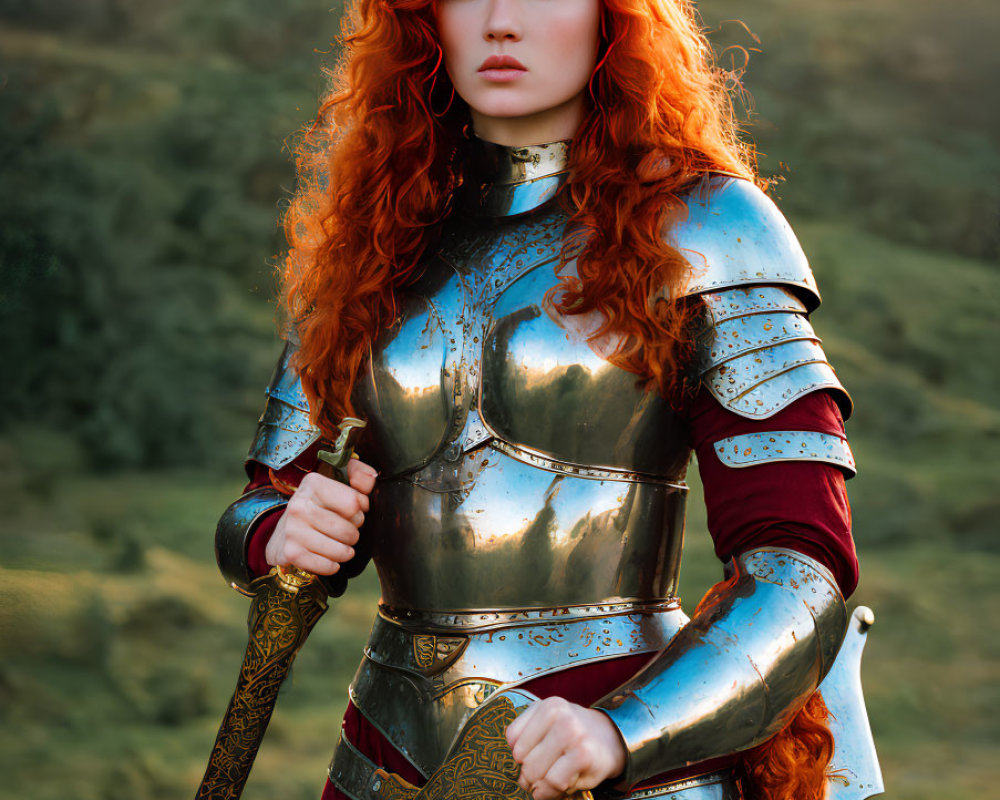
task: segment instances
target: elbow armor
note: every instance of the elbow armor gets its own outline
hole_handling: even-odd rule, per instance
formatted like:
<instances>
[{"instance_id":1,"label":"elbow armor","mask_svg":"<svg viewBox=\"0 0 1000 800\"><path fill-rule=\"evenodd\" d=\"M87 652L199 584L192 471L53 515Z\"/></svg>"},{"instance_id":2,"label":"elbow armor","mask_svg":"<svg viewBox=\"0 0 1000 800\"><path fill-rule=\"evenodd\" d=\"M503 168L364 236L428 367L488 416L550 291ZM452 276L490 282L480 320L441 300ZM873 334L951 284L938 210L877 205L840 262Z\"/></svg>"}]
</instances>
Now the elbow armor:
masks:
<instances>
[{"instance_id":1,"label":"elbow armor","mask_svg":"<svg viewBox=\"0 0 1000 800\"><path fill-rule=\"evenodd\" d=\"M268 485L246 493L228 507L221 517L217 526L215 544L217 562L223 576L232 587L243 594L252 595L250 584L254 577L249 567L248 554L250 539L255 524L267 513L286 506L289 498Z\"/></svg>"},{"instance_id":2,"label":"elbow armor","mask_svg":"<svg viewBox=\"0 0 1000 800\"><path fill-rule=\"evenodd\" d=\"M733 576L714 590L687 625L645 670L593 706L607 714L621 733L629 757L622 783L628 788L653 775L756 746L780 731L813 693L831 667L846 632L847 616L843 599L831 574L816 561L793 551L765 548L747 552L735 560Z\"/></svg>"}]
</instances>

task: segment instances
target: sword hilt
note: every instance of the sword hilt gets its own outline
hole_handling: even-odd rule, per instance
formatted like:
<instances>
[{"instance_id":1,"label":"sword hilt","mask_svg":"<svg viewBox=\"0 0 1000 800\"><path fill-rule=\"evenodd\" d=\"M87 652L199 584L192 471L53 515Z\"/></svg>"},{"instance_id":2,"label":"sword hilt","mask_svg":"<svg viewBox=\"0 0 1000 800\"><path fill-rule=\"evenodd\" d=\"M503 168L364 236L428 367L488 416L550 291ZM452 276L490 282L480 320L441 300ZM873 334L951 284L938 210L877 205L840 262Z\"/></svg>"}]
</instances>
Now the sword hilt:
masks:
<instances>
[{"instance_id":1,"label":"sword hilt","mask_svg":"<svg viewBox=\"0 0 1000 800\"><path fill-rule=\"evenodd\" d=\"M349 483L347 472L347 466L354 455L354 444L357 437L367 424L365 420L352 417L344 417L339 426L339 434L332 451L320 450L317 454L318 461L316 471L320 474L346 484Z\"/></svg>"},{"instance_id":2,"label":"sword hilt","mask_svg":"<svg viewBox=\"0 0 1000 800\"><path fill-rule=\"evenodd\" d=\"M317 454L316 473L349 485L347 466L354 455L354 445L357 437L367 424L365 420L352 417L344 417L339 426L339 433L332 450L320 450ZM290 565L273 567L270 574L275 577L282 589L294 594L303 586L316 580L317 576L299 568Z\"/></svg>"}]
</instances>

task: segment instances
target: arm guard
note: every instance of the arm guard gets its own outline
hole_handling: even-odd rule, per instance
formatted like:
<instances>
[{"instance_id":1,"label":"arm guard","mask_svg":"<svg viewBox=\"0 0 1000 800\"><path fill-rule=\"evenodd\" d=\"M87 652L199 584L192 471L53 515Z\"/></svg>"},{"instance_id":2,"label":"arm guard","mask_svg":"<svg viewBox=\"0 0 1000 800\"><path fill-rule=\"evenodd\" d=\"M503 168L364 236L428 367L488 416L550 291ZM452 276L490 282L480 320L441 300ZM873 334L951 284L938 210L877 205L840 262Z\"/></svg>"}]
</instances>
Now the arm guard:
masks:
<instances>
[{"instance_id":1,"label":"arm guard","mask_svg":"<svg viewBox=\"0 0 1000 800\"><path fill-rule=\"evenodd\" d=\"M308 405L297 374L290 363L297 347L290 340L285 346L266 392L267 399L247 460L256 461L274 470L279 470L307 450L320 436L320 430L310 423ZM245 594L250 594L249 585L254 578L248 563L248 548L255 524L266 514L287 504L289 498L269 485L249 491L226 509L217 526L215 544L217 561L224 577L232 587Z\"/></svg>"},{"instance_id":2,"label":"arm guard","mask_svg":"<svg viewBox=\"0 0 1000 800\"><path fill-rule=\"evenodd\" d=\"M781 730L817 688L833 662L846 631L847 619L844 601L830 573L816 561L793 551L768 548L749 551L736 559L733 577L712 590L690 622L644 670L593 706L607 714L621 733L628 756L622 784L628 788L654 775L759 745Z\"/></svg>"},{"instance_id":3,"label":"arm guard","mask_svg":"<svg viewBox=\"0 0 1000 800\"><path fill-rule=\"evenodd\" d=\"M251 597L250 583L255 577L249 568L248 552L251 535L255 524L268 512L286 506L289 498L268 485L246 493L226 509L218 523L215 541L216 557L222 575L233 588Z\"/></svg>"}]
</instances>

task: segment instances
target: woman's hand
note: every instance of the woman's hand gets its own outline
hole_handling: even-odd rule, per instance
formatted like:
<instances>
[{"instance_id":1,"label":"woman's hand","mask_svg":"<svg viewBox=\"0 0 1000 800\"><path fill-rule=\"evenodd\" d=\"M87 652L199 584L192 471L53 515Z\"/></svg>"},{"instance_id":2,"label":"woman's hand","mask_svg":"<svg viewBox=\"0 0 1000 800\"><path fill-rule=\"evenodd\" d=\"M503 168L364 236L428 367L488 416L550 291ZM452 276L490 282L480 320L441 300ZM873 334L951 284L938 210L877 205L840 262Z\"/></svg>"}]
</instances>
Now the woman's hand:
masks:
<instances>
[{"instance_id":1,"label":"woman's hand","mask_svg":"<svg viewBox=\"0 0 1000 800\"><path fill-rule=\"evenodd\" d=\"M286 566L291 565L318 575L331 575L354 556L354 546L359 538L359 529L369 508L369 495L374 486L377 473L373 468L357 459L352 459L347 466L348 485L315 473L307 473L291 498L265 549L265 557L268 564Z\"/></svg>"},{"instance_id":2,"label":"woman's hand","mask_svg":"<svg viewBox=\"0 0 1000 800\"><path fill-rule=\"evenodd\" d=\"M622 740L611 719L601 712L574 704L556 696L533 704L508 726L506 738L520 767L519 785L537 800L551 800L573 792L593 788L605 780L620 775L626 766L626 751Z\"/></svg>"}]
</instances>

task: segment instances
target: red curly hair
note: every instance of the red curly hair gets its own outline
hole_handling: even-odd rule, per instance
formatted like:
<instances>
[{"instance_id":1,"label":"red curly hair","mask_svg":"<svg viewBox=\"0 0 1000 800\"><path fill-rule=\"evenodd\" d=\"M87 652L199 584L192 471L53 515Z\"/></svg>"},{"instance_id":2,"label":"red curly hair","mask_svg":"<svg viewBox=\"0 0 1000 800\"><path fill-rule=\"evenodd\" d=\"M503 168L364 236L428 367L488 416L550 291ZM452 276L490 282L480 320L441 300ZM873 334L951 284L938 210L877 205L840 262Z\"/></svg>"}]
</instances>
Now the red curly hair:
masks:
<instances>
[{"instance_id":1,"label":"red curly hair","mask_svg":"<svg viewBox=\"0 0 1000 800\"><path fill-rule=\"evenodd\" d=\"M470 115L446 76L436 30L434 0L358 0L344 20L344 57L331 73L332 88L296 151L300 185L284 220L290 250L283 268L284 306L301 340L297 364L317 425L332 436L339 419L351 410L351 386L376 334L395 320L398 295L415 277L423 256L435 247L455 189L462 181L462 165L455 155ZM566 248L573 246L579 280L564 280L557 304L564 313L602 312L606 325L595 337L614 329L622 343L612 360L671 398L681 386L693 348L693 306L676 301L688 271L687 261L663 239L664 222L683 211L676 195L708 171L723 171L753 179L752 151L739 141L729 90L735 76L712 65L710 46L700 30L692 4L684 0L603 0L600 58L589 88L589 108L570 148L570 178L560 197L570 216Z\"/></svg>"}]
</instances>

